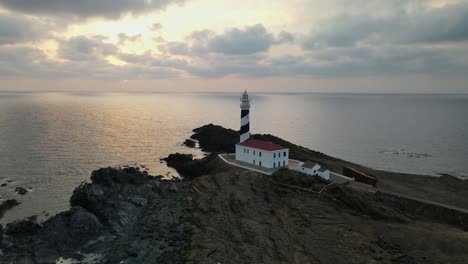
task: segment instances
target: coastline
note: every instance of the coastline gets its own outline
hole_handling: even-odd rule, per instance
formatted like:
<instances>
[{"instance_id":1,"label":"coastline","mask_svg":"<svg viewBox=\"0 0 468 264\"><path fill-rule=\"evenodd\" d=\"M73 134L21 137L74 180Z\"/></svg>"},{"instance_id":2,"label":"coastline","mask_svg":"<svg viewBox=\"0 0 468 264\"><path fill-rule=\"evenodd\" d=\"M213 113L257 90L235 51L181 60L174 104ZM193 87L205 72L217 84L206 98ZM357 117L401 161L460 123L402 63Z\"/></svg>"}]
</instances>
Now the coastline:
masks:
<instances>
[{"instance_id":1,"label":"coastline","mask_svg":"<svg viewBox=\"0 0 468 264\"><path fill-rule=\"evenodd\" d=\"M90 182L82 184L75 189L70 199L71 209L51 217L43 223L37 223L34 217L9 224L2 230L3 236L0 246L3 253L0 257L0 262L53 263L60 257L90 263L152 263L156 260L160 263L312 263L320 262L349 263L435 263L439 262L462 263L468 256L468 217L452 223L445 212L378 195L339 184L324 188L330 182L289 170L281 170L269 176L231 166L219 159L215 153L232 152L239 133L218 126L209 125L195 129L191 138L197 141L201 149L212 154L198 160L187 154L172 154L164 160L184 177L178 180L165 180L134 168L106 168L93 171ZM338 170L343 166L352 166L377 177L379 181L377 187L403 194L408 192L423 199L429 197L456 206L467 208L467 201L455 196L465 193L467 182L448 176L437 178L421 175L411 175L374 170L329 156L294 144L270 135L253 135L253 137L278 143L290 147L291 158L316 161L333 170ZM422 214L421 208L435 214ZM453 249L449 252L445 251L446 246Z\"/></svg>"}]
</instances>

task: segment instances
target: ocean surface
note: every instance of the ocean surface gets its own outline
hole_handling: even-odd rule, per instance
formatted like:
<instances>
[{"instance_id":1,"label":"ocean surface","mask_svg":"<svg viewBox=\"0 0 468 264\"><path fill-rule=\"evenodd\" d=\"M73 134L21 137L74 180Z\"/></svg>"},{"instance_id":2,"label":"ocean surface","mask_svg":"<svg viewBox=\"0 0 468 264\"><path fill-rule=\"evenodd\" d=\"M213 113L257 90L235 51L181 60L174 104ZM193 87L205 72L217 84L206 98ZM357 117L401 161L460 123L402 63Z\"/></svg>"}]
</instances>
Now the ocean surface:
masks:
<instances>
[{"instance_id":1,"label":"ocean surface","mask_svg":"<svg viewBox=\"0 0 468 264\"><path fill-rule=\"evenodd\" d=\"M239 130L240 117L239 98L241 94L211 93L194 93L188 94L166 93L0 93L0 184L7 184L0 188L0 199L18 199L22 204L7 212L0 222L4 224L19 218L36 215L40 218L66 210L72 190L82 182L88 180L92 170L107 166L119 164L138 163L146 165L152 175L177 175L158 160L174 152L192 153L201 157L202 152L181 146L182 141L189 137L193 128L212 123ZM333 156L379 169L410 173L436 175L445 172L462 178L468 176L468 95L389 95L367 94L257 94L253 93L251 114L251 133L270 133L295 143ZM14 189L19 186L29 189L29 193L23 196L15 193Z\"/></svg>"}]
</instances>

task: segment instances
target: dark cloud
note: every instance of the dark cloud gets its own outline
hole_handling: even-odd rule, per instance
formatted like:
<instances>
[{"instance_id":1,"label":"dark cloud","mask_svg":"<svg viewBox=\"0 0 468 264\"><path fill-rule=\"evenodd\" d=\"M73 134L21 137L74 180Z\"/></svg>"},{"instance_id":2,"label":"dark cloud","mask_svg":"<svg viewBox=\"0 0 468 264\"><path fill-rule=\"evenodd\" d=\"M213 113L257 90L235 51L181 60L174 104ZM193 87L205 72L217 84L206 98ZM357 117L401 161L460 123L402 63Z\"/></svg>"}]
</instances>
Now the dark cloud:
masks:
<instances>
[{"instance_id":1,"label":"dark cloud","mask_svg":"<svg viewBox=\"0 0 468 264\"><path fill-rule=\"evenodd\" d=\"M7 9L20 12L31 14L64 15L70 15L74 17L101 17L116 18L123 14L129 13L138 14L163 8L172 3L182 3L184 0L0 0L0 5Z\"/></svg>"},{"instance_id":2,"label":"dark cloud","mask_svg":"<svg viewBox=\"0 0 468 264\"><path fill-rule=\"evenodd\" d=\"M83 61L87 60L92 61L97 60L108 55L112 55L117 53L117 47L110 43L105 42L106 38L102 36L95 36L91 37L81 36L77 36L69 39L63 40L60 41L59 53L60 57L68 60L75 61Z\"/></svg>"},{"instance_id":3,"label":"dark cloud","mask_svg":"<svg viewBox=\"0 0 468 264\"><path fill-rule=\"evenodd\" d=\"M468 2L464 2L456 5L449 5L443 8L438 8L413 16L408 16L401 20L405 22L402 26L401 34L396 33L396 38L402 42L411 43L428 43L451 42L468 41Z\"/></svg>"},{"instance_id":4,"label":"dark cloud","mask_svg":"<svg viewBox=\"0 0 468 264\"><path fill-rule=\"evenodd\" d=\"M127 42L135 42L140 41L142 40L142 36L141 34L133 35L128 35L123 33L119 33L117 37L118 37L119 44L125 44Z\"/></svg>"},{"instance_id":5,"label":"dark cloud","mask_svg":"<svg viewBox=\"0 0 468 264\"><path fill-rule=\"evenodd\" d=\"M151 27L151 30L156 31L160 31L158 30L162 29L162 25L159 23L153 23Z\"/></svg>"},{"instance_id":6,"label":"dark cloud","mask_svg":"<svg viewBox=\"0 0 468 264\"><path fill-rule=\"evenodd\" d=\"M267 51L273 44L275 40L272 34L267 32L267 31L261 24L259 24L242 29L235 28L224 32L224 34L215 36L208 41L208 50L215 52L229 54L250 54Z\"/></svg>"},{"instance_id":7,"label":"dark cloud","mask_svg":"<svg viewBox=\"0 0 468 264\"><path fill-rule=\"evenodd\" d=\"M279 57L270 57L264 54L249 56L216 54L204 56L195 64L193 63L182 69L193 75L208 78L214 78L226 76L256 77L293 76L312 76L334 78L338 77L389 76L428 74L435 76L462 76L468 73L467 56L462 54L468 53L468 48L463 49L443 48L426 48L398 46L394 47L387 46L376 48L337 48L332 50L322 51L297 56L287 55Z\"/></svg>"},{"instance_id":8,"label":"dark cloud","mask_svg":"<svg viewBox=\"0 0 468 264\"><path fill-rule=\"evenodd\" d=\"M324 21L319 25L320 29L311 33L303 42L303 47L308 50L326 47L340 47L353 46L357 44L373 44L377 45L383 43L403 44L424 43L455 42L468 40L468 3L460 3L462 4L449 5L442 8L428 9L410 13L403 10L395 15L384 17L380 17L365 15L340 15Z\"/></svg>"},{"instance_id":9,"label":"dark cloud","mask_svg":"<svg viewBox=\"0 0 468 264\"><path fill-rule=\"evenodd\" d=\"M263 25L259 24L248 26L241 29L235 28L227 30L221 34L217 34L213 31L209 30L194 31L185 38L186 42L169 42L159 45L160 50L169 53L181 55L203 56L203 54L216 53L230 55L249 55L257 53L266 52L274 45L284 44L293 42L295 38L293 34L283 31L279 33L277 37L267 31Z\"/></svg>"},{"instance_id":10,"label":"dark cloud","mask_svg":"<svg viewBox=\"0 0 468 264\"><path fill-rule=\"evenodd\" d=\"M45 31L45 26L41 23L34 19L26 18L20 15L14 15L10 14L0 13L0 45L5 44L13 44L17 43L30 41L35 40L39 38L44 37Z\"/></svg>"}]
</instances>

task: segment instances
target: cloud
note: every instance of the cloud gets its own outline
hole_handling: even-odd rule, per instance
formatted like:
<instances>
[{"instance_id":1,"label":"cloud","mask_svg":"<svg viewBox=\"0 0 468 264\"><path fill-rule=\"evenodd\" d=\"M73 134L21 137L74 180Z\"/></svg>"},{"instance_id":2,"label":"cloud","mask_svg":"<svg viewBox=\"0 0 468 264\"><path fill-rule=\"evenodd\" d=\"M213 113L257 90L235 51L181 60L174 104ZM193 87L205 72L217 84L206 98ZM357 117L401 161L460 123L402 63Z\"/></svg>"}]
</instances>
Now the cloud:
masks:
<instances>
[{"instance_id":1,"label":"cloud","mask_svg":"<svg viewBox=\"0 0 468 264\"><path fill-rule=\"evenodd\" d=\"M39 38L44 37L45 26L41 22L19 15L8 14L4 13L0 13L0 45L5 44L12 44L30 41L35 40Z\"/></svg>"},{"instance_id":2,"label":"cloud","mask_svg":"<svg viewBox=\"0 0 468 264\"><path fill-rule=\"evenodd\" d=\"M41 73L36 70L36 65L42 61L45 61L45 55L40 50L32 48L26 47L4 46L0 46L0 76L3 78L11 78L16 76L20 76L31 77L41 75Z\"/></svg>"},{"instance_id":3,"label":"cloud","mask_svg":"<svg viewBox=\"0 0 468 264\"><path fill-rule=\"evenodd\" d=\"M320 24L320 29L312 32L309 35L303 42L303 48L310 50L318 48L331 47L340 47L353 46L359 44L374 44L385 43L402 44L456 42L468 40L468 3L463 3L450 5L440 8L425 9L412 12L402 10L396 14L382 17L366 15L354 15L342 14L326 20Z\"/></svg>"},{"instance_id":4,"label":"cloud","mask_svg":"<svg viewBox=\"0 0 468 264\"><path fill-rule=\"evenodd\" d=\"M106 37L100 36L86 37L88 36L78 36L63 40L60 41L60 46L58 52L61 58L73 61L83 61L87 60L92 61L102 59L103 57L117 53L117 47L113 44L104 42L106 39Z\"/></svg>"},{"instance_id":5,"label":"cloud","mask_svg":"<svg viewBox=\"0 0 468 264\"><path fill-rule=\"evenodd\" d=\"M274 42L274 38L272 34L267 32L263 25L259 24L241 29L235 28L227 31L220 35L215 36L208 41L208 50L215 52L229 54L250 54L267 51Z\"/></svg>"},{"instance_id":6,"label":"cloud","mask_svg":"<svg viewBox=\"0 0 468 264\"><path fill-rule=\"evenodd\" d=\"M117 35L119 44L125 44L127 42L135 42L140 41L142 40L142 36L141 34L133 35L129 35L122 33L121 33Z\"/></svg>"},{"instance_id":7,"label":"cloud","mask_svg":"<svg viewBox=\"0 0 468 264\"><path fill-rule=\"evenodd\" d=\"M424 74L430 74L434 76L462 76L468 72L467 56L462 54L468 54L468 48L426 48L399 46L371 47L367 48L351 47L320 50L299 55L272 56L265 53L258 53L247 56L240 54L208 53L190 57L175 57L169 54L153 54L149 51L140 55L134 54L122 53L103 38L98 36L90 38L81 36L60 41L60 58L65 60L53 60L44 55L40 50L33 48L5 46L0 46L0 75L1 79L23 77L45 79L102 79L107 80L176 78L182 75L187 76L195 76L203 78L216 78L228 76L235 76L252 78L311 76L334 78L338 77L373 76L394 76ZM109 54L127 63L122 66L111 65L104 59Z\"/></svg>"},{"instance_id":8,"label":"cloud","mask_svg":"<svg viewBox=\"0 0 468 264\"><path fill-rule=\"evenodd\" d=\"M432 9L427 12L413 16L407 16L401 19L405 22L402 26L402 30L400 34L396 33L396 38L402 42L411 43L427 43L456 42L468 40L468 2L464 2L456 5L449 5L443 8ZM407 28L405 31L405 25Z\"/></svg>"},{"instance_id":9,"label":"cloud","mask_svg":"<svg viewBox=\"0 0 468 264\"><path fill-rule=\"evenodd\" d=\"M35 48L26 47L0 46L0 79L47 79L51 80L76 79L99 80L110 80L114 81L130 79L139 79L143 78L147 79L170 78L174 78L179 76L180 72L172 67L162 65L168 62L160 63L161 65L152 65L152 60L150 56L144 58L140 58L138 62L124 66L115 66L110 64L98 56L84 60L74 60L60 61L48 59L42 51ZM85 48L86 53L91 53L90 50Z\"/></svg>"},{"instance_id":10,"label":"cloud","mask_svg":"<svg viewBox=\"0 0 468 264\"><path fill-rule=\"evenodd\" d=\"M161 51L172 54L177 55L188 55L191 51L191 49L188 44L184 42L173 41L171 42L167 42L158 46Z\"/></svg>"},{"instance_id":11,"label":"cloud","mask_svg":"<svg viewBox=\"0 0 468 264\"><path fill-rule=\"evenodd\" d=\"M240 29L236 28L228 29L221 34L217 34L213 31L207 30L194 31L185 38L185 42L168 42L158 45L160 49L165 52L182 55L190 55L197 56L210 53L214 53L230 55L249 55L258 53L267 52L271 46L281 44L292 43L295 39L294 35L288 32L281 31L276 38L272 33L268 32L264 26L260 24L249 26Z\"/></svg>"},{"instance_id":12,"label":"cloud","mask_svg":"<svg viewBox=\"0 0 468 264\"><path fill-rule=\"evenodd\" d=\"M156 31L158 31L162 29L162 24L158 23L153 23L151 27L151 30Z\"/></svg>"},{"instance_id":13,"label":"cloud","mask_svg":"<svg viewBox=\"0 0 468 264\"><path fill-rule=\"evenodd\" d=\"M184 0L39 0L0 0L0 5L7 9L14 11L31 14L60 15L70 15L77 18L82 17L97 17L118 18L120 15L129 13L136 14L147 12L163 8L173 3L182 3Z\"/></svg>"},{"instance_id":14,"label":"cloud","mask_svg":"<svg viewBox=\"0 0 468 264\"><path fill-rule=\"evenodd\" d=\"M276 42L278 44L292 43L295 39L295 36L291 33L285 31L281 31L278 35Z\"/></svg>"},{"instance_id":15,"label":"cloud","mask_svg":"<svg viewBox=\"0 0 468 264\"><path fill-rule=\"evenodd\" d=\"M147 49L135 54L123 52L122 44L139 40L142 35L130 35L122 34L114 36L85 35L55 39L58 45L57 58L49 58L42 51L32 47L13 47L9 45L0 45L0 78L92 79L118 80L171 78L190 76L205 78L216 78L228 76L236 76L250 78L310 76L330 78L373 76L383 75L402 76L424 74L436 76L465 76L468 72L468 47L459 34L449 34L440 32L463 32L463 27L458 31L462 18L454 14L463 10L454 11L446 8L424 12L447 12L439 16L443 21L451 13L454 21L445 23L446 31L436 31L440 39L422 33L406 35L404 30L398 29L399 22L394 22L393 16L381 17L357 17L350 15L343 15L340 19L334 18L321 25L321 30L311 35L313 41L310 47L306 46L300 36L287 32L273 32L260 24L237 28L231 28L219 33L208 29L190 33L185 39L170 42L160 37L154 45L158 48ZM23 37L5 34L9 42L25 41ZM16 22L8 26L5 22L0 28L15 28ZM426 45L426 43L440 43L444 45ZM416 15L412 20L421 21ZM275 45L284 45L276 48L272 49ZM415 22L411 25L422 25ZM428 21L422 24L431 25Z\"/></svg>"}]
</instances>

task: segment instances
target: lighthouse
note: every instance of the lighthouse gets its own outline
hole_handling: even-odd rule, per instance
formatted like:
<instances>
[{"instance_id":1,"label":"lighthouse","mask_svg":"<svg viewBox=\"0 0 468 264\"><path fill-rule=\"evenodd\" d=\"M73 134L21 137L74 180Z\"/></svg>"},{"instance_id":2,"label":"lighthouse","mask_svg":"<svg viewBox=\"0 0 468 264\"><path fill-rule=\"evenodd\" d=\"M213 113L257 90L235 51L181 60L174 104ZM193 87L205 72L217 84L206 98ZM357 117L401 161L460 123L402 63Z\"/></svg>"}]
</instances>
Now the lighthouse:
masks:
<instances>
[{"instance_id":1,"label":"lighthouse","mask_svg":"<svg viewBox=\"0 0 468 264\"><path fill-rule=\"evenodd\" d=\"M289 149L280 145L267 141L250 138L250 121L249 117L250 107L250 100L246 90L240 98L241 118L240 141L235 147L235 157L236 161L246 164L253 165L259 168L263 168L267 170L276 170L288 166L289 156Z\"/></svg>"},{"instance_id":2,"label":"lighthouse","mask_svg":"<svg viewBox=\"0 0 468 264\"><path fill-rule=\"evenodd\" d=\"M241 114L241 120L240 139L240 143L244 142L250 138L250 122L249 118L250 104L250 100L246 91L244 91L244 92L240 99L241 103L240 102Z\"/></svg>"}]
</instances>

